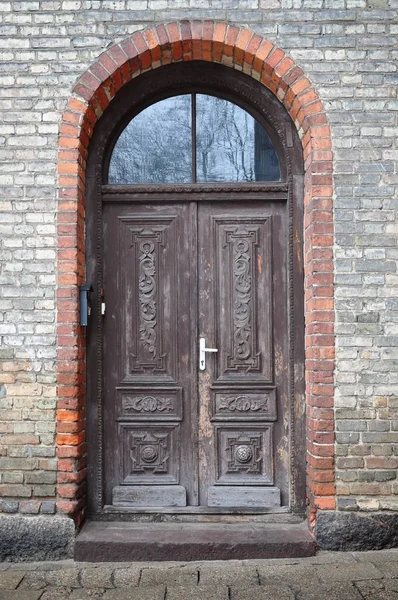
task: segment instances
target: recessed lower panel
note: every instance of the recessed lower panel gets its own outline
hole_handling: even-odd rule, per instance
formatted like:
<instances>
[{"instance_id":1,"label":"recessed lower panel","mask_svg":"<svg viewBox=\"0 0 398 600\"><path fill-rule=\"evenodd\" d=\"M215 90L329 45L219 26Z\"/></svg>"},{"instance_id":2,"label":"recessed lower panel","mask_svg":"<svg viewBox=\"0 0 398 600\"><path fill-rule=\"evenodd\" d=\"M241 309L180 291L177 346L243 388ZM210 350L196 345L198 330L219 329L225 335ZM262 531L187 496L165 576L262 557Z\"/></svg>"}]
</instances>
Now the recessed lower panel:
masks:
<instances>
[{"instance_id":1,"label":"recessed lower panel","mask_svg":"<svg viewBox=\"0 0 398 600\"><path fill-rule=\"evenodd\" d=\"M186 491L183 486L175 485L148 486L142 485L140 486L119 486L114 488L112 501L114 506L125 507L186 507Z\"/></svg>"},{"instance_id":2,"label":"recessed lower panel","mask_svg":"<svg viewBox=\"0 0 398 600\"><path fill-rule=\"evenodd\" d=\"M275 487L260 487L238 486L211 486L208 491L208 506L213 507L259 508L275 508L280 507L281 503L280 492L279 488Z\"/></svg>"}]
</instances>

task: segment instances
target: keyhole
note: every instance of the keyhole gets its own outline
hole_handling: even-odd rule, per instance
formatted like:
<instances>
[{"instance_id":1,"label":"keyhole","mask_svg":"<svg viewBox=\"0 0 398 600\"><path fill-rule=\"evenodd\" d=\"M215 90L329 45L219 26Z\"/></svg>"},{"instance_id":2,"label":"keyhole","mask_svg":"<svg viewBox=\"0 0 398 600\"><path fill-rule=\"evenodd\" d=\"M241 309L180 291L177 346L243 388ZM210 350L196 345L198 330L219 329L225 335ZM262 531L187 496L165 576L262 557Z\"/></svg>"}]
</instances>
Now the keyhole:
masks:
<instances>
[{"instance_id":1,"label":"keyhole","mask_svg":"<svg viewBox=\"0 0 398 600\"><path fill-rule=\"evenodd\" d=\"M201 366L204 367L204 360L201 360Z\"/></svg>"}]
</instances>

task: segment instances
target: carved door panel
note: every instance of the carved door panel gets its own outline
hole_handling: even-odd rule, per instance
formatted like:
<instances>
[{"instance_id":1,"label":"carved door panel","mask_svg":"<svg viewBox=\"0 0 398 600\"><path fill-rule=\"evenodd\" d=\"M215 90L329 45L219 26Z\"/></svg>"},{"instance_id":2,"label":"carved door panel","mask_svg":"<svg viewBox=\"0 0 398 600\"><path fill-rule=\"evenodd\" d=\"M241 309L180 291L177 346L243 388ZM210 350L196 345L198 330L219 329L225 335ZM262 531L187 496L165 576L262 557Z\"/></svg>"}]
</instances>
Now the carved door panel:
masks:
<instances>
[{"instance_id":1,"label":"carved door panel","mask_svg":"<svg viewBox=\"0 0 398 600\"><path fill-rule=\"evenodd\" d=\"M204 338L208 347L217 348L218 352L206 355L206 367L199 375L199 422L200 502L209 506L274 507L288 503L288 360L288 335L286 263L288 244L284 204L268 203L245 204L236 202L228 206L218 203L200 205L198 222L199 262L199 335Z\"/></svg>"},{"instance_id":2,"label":"carved door panel","mask_svg":"<svg viewBox=\"0 0 398 600\"><path fill-rule=\"evenodd\" d=\"M103 321L104 358L105 504L117 506L183 506L197 503L197 462L194 437L197 430L196 376L192 354L196 347L196 245L191 243L195 236L195 204L136 204L110 203L104 208L104 299L106 310Z\"/></svg>"}]
</instances>

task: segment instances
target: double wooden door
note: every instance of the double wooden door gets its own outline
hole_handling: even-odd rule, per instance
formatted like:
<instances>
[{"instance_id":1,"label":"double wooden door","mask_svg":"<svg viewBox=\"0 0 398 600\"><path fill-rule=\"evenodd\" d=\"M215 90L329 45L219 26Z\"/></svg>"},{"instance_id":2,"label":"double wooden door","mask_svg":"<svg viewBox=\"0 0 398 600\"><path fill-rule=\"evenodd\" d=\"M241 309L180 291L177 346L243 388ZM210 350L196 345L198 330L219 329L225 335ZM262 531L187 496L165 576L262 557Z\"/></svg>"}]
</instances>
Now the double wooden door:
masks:
<instances>
[{"instance_id":1,"label":"double wooden door","mask_svg":"<svg viewBox=\"0 0 398 600\"><path fill-rule=\"evenodd\" d=\"M193 201L188 193L167 199L104 201L103 226L103 280L104 292L103 341L104 462L105 504L120 507L142 508L205 507L248 510L273 508L288 504L289 482L289 414L287 261L288 253L288 228L286 202L282 200L249 199L243 195L230 201L203 196ZM217 351L200 352L200 346Z\"/></svg>"}]
</instances>

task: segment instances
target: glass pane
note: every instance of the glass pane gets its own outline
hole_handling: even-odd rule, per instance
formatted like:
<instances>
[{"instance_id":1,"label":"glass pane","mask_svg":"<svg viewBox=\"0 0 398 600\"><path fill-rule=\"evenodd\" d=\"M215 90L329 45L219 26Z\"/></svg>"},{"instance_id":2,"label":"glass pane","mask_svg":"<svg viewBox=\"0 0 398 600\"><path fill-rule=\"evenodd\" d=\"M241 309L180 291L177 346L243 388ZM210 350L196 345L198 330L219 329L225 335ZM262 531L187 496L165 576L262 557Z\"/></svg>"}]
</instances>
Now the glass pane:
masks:
<instances>
[{"instance_id":1,"label":"glass pane","mask_svg":"<svg viewBox=\"0 0 398 600\"><path fill-rule=\"evenodd\" d=\"M277 155L267 134L251 115L233 103L211 96L197 94L197 117L197 182L233 182L280 181L280 169Z\"/></svg>"},{"instance_id":2,"label":"glass pane","mask_svg":"<svg viewBox=\"0 0 398 600\"><path fill-rule=\"evenodd\" d=\"M191 95L182 95L158 102L139 113L127 126L118 139L111 156L108 180L110 184L179 183L188 183L192 181Z\"/></svg>"}]
</instances>

